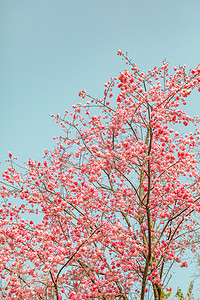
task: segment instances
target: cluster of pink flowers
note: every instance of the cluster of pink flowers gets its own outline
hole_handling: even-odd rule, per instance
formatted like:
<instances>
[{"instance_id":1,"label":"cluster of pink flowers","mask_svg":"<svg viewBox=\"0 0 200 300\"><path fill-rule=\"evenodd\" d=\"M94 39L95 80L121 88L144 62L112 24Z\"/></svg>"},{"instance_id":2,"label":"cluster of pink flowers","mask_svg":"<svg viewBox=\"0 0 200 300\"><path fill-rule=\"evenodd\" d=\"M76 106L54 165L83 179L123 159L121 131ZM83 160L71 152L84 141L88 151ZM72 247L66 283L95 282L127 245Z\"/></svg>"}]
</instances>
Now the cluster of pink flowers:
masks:
<instances>
[{"instance_id":1,"label":"cluster of pink flowers","mask_svg":"<svg viewBox=\"0 0 200 300\"><path fill-rule=\"evenodd\" d=\"M153 292L155 299L159 290L163 288L163 281L173 260L183 267L189 266L182 256L187 248L197 249L192 234L198 224L193 214L200 212L200 175L197 167L200 141L199 118L188 116L182 108L193 89L200 87L200 69L199 65L187 75L185 66L174 69L174 75L169 75L169 64L164 62L160 69L154 68L144 75L119 49L117 54L122 56L131 67L105 84L105 91L101 100L89 96L84 89L78 95L85 101L72 106L73 113L66 111L63 119L58 115L52 116L62 127L64 134L57 139L57 148L53 151L45 150L45 156L42 162L29 160L22 174L18 171L13 155L9 153L10 166L3 174L3 184L1 190L2 204L0 210L0 275L2 282L0 289L0 299L12 300L23 299L132 299L132 294L137 299L145 299L146 293ZM182 136L177 130L182 126L191 130ZM169 286L166 291L172 291Z\"/></svg>"}]
</instances>

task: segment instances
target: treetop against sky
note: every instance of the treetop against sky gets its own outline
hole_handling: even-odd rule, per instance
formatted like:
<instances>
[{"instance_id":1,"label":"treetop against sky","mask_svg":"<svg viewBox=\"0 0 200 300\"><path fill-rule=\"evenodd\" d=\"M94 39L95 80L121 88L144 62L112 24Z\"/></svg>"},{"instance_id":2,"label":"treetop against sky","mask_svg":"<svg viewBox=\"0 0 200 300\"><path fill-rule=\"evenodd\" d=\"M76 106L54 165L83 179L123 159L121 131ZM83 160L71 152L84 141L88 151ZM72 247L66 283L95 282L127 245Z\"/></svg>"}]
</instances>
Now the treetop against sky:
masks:
<instances>
[{"instance_id":1,"label":"treetop against sky","mask_svg":"<svg viewBox=\"0 0 200 300\"><path fill-rule=\"evenodd\" d=\"M178 265L182 268L189 267L184 255L188 249L195 253L199 247L193 233L198 233L198 222L196 216L200 213L199 172L199 147L200 143L199 116L189 116L184 109L193 90L200 90L200 66L186 72L185 65L174 69L173 74L169 75L169 65L165 60L161 67L148 70L147 74L141 72L122 51L118 49L118 55L124 59L127 68L116 77L112 77L105 85L104 98L94 98L83 89L78 93L82 101L72 106L72 112L66 110L63 118L58 114L52 116L63 129L63 134L56 138L56 147L52 152L46 148L44 158L40 161L30 159L21 169L17 163L17 158L9 152L9 167L4 171L1 191L0 226L1 230L0 245L0 275L2 279L0 299L142 299L164 299L171 294L171 287L169 283L171 266Z\"/></svg>"}]
</instances>

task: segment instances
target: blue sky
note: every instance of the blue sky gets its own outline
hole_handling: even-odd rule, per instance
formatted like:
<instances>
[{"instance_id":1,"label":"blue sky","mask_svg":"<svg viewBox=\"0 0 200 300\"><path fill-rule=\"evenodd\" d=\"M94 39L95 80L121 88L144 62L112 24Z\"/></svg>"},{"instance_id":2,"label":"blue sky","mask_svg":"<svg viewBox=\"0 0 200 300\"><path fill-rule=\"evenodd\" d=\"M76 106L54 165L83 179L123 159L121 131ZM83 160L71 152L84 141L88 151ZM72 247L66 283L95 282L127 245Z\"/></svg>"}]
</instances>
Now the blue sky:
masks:
<instances>
[{"instance_id":1,"label":"blue sky","mask_svg":"<svg viewBox=\"0 0 200 300\"><path fill-rule=\"evenodd\" d=\"M104 89L103 85L111 76L115 76L126 67L120 57L116 55L117 48L127 52L130 58L144 71L156 65L160 65L165 58L172 66L184 64L190 69L200 63L200 24L199 20L200 0L137 0L103 0L99 1L95 0L0 0L0 115L0 159L2 163L1 170L5 167L4 161L8 158L8 150L18 157L21 163L29 158L40 159L43 155L44 148L53 148L54 143L52 137L61 133L60 129L52 120L49 115L58 113L63 114L66 109L70 109L72 104L79 102L78 93L82 88L95 97L102 97ZM197 93L191 97L190 103L186 109L192 115L199 114L200 106L200 99ZM191 279L187 272L183 276L177 275L175 283L183 288L188 286ZM200 280L196 280L197 285Z\"/></svg>"}]
</instances>

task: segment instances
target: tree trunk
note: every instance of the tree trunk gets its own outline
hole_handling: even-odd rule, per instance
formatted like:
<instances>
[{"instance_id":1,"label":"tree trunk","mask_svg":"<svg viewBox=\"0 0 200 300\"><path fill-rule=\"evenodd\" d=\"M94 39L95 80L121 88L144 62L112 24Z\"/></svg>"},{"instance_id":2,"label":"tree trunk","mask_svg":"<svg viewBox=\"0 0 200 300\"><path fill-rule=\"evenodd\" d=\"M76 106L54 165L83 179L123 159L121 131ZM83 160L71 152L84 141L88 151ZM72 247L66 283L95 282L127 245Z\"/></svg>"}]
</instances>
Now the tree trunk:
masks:
<instances>
[{"instance_id":1,"label":"tree trunk","mask_svg":"<svg viewBox=\"0 0 200 300\"><path fill-rule=\"evenodd\" d=\"M164 300L164 295L162 286L156 283L157 284L153 284L154 295L154 299L157 300Z\"/></svg>"}]
</instances>

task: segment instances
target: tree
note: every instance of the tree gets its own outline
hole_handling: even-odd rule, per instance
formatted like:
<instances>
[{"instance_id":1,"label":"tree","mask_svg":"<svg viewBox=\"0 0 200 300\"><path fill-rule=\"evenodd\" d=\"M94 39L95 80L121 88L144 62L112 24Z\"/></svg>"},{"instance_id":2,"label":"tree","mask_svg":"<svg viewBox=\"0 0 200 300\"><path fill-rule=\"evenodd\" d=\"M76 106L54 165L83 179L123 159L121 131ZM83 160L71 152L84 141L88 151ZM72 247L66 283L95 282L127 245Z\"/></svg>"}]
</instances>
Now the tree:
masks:
<instances>
[{"instance_id":1,"label":"tree","mask_svg":"<svg viewBox=\"0 0 200 300\"><path fill-rule=\"evenodd\" d=\"M130 67L130 71L126 70L106 83L103 100L94 98L82 90L79 95L85 102L73 105L74 113L65 112L63 119L58 115L52 116L63 128L64 134L58 138L55 150L51 151L45 150L45 156L41 163L30 159L20 174L15 157L9 152L10 167L3 173L3 182L1 190L2 203L0 225L1 232L0 267L2 282L0 299L122 299L150 299L151 295L157 300L165 299L171 288L168 284L170 269L175 262L182 267L188 267L183 255L187 249L196 250L196 245L192 243L193 233L199 227L194 215L200 212L199 174L198 167L200 132L197 127L199 121L198 116L193 118L187 115L183 109L187 98L196 87L200 90L200 66L196 67L187 74L185 66L174 68L174 75L168 75L169 64L164 61L160 69L154 68L145 75L118 49L118 54L122 56ZM177 129L184 131L188 128L194 132L179 134Z\"/></svg>"}]
</instances>

